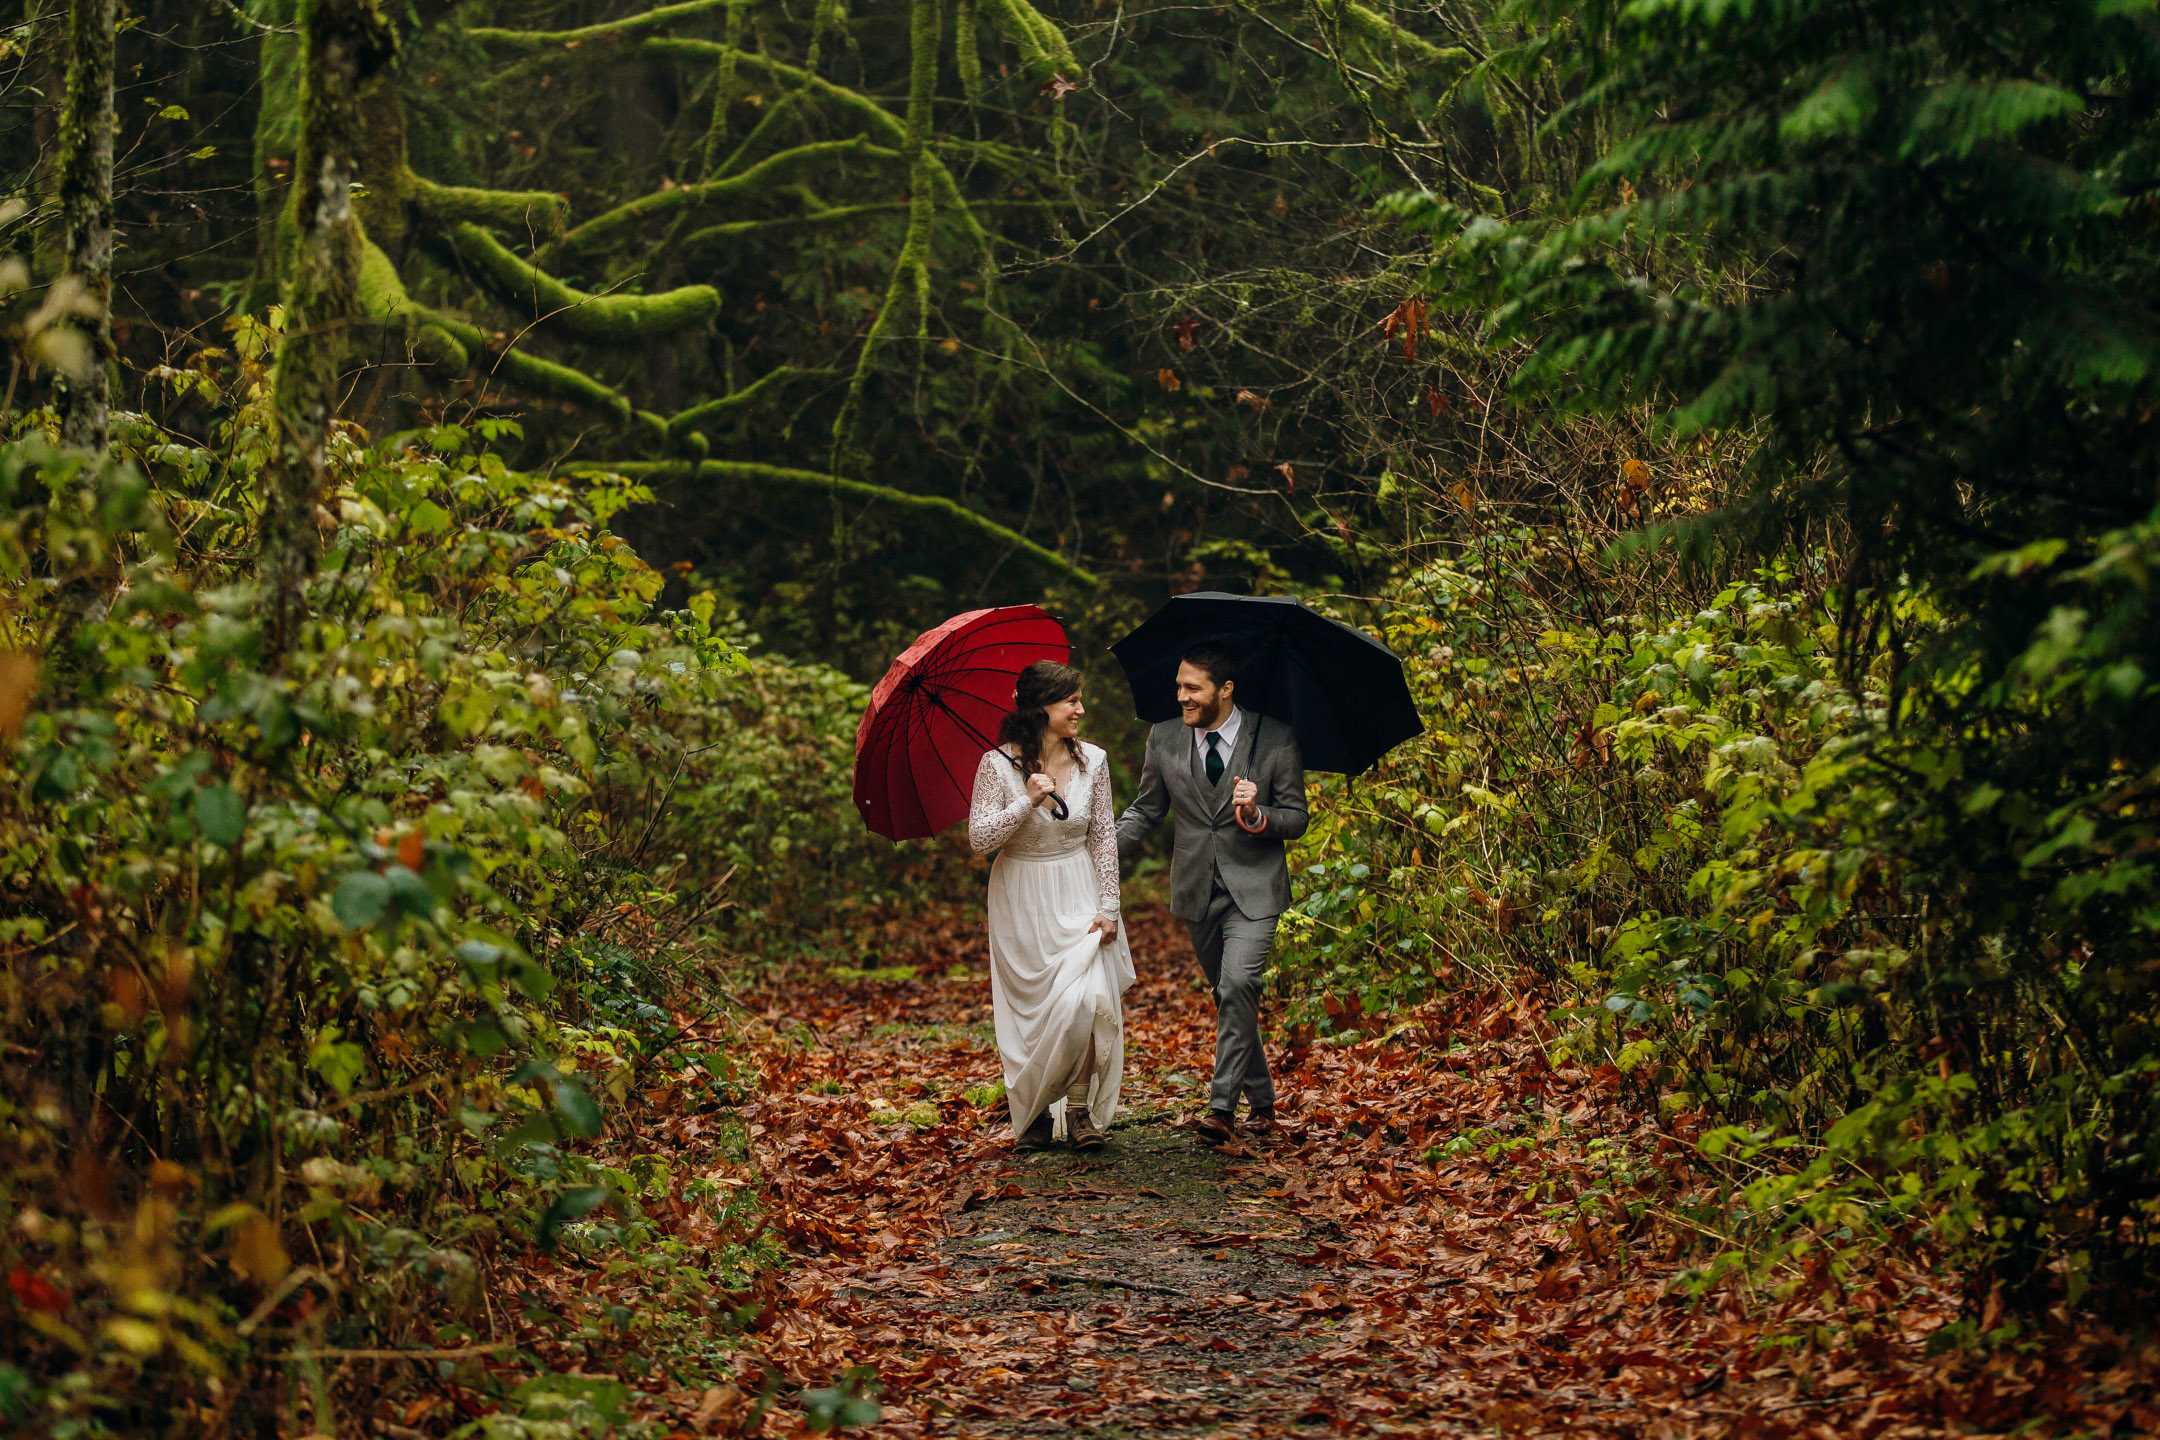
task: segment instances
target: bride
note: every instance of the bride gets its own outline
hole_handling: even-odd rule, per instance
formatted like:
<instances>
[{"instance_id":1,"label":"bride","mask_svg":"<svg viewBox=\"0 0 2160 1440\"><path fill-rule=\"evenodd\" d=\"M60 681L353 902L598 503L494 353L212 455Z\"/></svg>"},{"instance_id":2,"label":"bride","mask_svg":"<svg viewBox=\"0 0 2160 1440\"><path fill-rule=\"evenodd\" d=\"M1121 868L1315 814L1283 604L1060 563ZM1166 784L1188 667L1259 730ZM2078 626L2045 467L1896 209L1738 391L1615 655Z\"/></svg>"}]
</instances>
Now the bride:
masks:
<instances>
[{"instance_id":1,"label":"bride","mask_svg":"<svg viewBox=\"0 0 2160 1440\"><path fill-rule=\"evenodd\" d=\"M1080 673L1065 665L1038 660L1018 676L1014 710L1003 723L1000 748L984 753L975 779L968 827L974 852L998 851L989 882L987 911L995 1030L1018 1149L1043 1149L1051 1145L1059 1119L1075 1149L1098 1150L1117 1106L1123 1059L1121 995L1135 980L1128 942L1122 932L1114 816L1106 752L1076 738L1083 710Z\"/></svg>"}]
</instances>

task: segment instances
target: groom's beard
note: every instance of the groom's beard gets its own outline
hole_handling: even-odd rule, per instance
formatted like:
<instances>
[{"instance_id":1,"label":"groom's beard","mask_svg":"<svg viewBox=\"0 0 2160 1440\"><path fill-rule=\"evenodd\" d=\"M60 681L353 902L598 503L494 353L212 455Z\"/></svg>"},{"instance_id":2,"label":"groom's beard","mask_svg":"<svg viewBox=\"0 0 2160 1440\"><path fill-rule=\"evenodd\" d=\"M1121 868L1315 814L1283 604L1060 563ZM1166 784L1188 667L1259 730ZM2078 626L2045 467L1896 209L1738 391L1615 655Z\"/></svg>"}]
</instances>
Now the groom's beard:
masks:
<instances>
[{"instance_id":1,"label":"groom's beard","mask_svg":"<svg viewBox=\"0 0 2160 1440\"><path fill-rule=\"evenodd\" d=\"M1215 712L1197 711L1183 722L1189 727L1203 731L1219 728L1221 724L1227 721L1232 707L1228 699L1218 700Z\"/></svg>"}]
</instances>

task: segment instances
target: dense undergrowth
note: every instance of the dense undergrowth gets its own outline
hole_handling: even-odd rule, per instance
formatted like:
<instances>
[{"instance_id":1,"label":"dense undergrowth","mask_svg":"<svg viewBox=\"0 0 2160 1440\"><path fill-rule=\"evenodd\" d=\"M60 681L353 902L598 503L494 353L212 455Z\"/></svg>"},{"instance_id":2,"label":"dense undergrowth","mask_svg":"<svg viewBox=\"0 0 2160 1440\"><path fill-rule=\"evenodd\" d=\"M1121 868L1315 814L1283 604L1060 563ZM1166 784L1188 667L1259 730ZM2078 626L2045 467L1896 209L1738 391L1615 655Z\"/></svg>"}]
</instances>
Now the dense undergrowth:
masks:
<instances>
[{"instance_id":1,"label":"dense undergrowth","mask_svg":"<svg viewBox=\"0 0 2160 1440\"><path fill-rule=\"evenodd\" d=\"M840 674L761 658L704 593L677 612L656 606L664 581L608 529L639 488L600 477L570 484L508 470L489 450L508 421L370 438L337 430L320 524L326 551L296 642L271 648L254 568L258 475L274 445L265 364L275 329L241 321L234 346L160 378L222 408L206 446L121 415L107 457L56 448L33 412L0 456L1 943L5 965L0 1264L12 1289L0 1414L57 1434L147 1434L178 1427L255 1431L302 1412L331 1434L327 1365L353 1351L461 1352L499 1331L503 1257L552 1248L567 1227L607 1221L627 1245L642 1193L682 1157L594 1147L607 1116L653 1074L705 1074L714 1101L739 1083L728 1055L686 1038L685 1026L729 1004L712 971L737 946L776 961L851 911L926 885L940 858L896 868L861 834L846 799L848 745L863 691ZM691 1198L724 1220L756 1202L724 1190Z\"/></svg>"},{"instance_id":2,"label":"dense undergrowth","mask_svg":"<svg viewBox=\"0 0 2160 1440\"><path fill-rule=\"evenodd\" d=\"M1706 1137L1746 1198L1726 1236L1738 1253L1775 1257L1874 1237L1937 1247L2026 1307L2098 1297L2135 1312L2155 1279L2156 1119L2154 788L2160 781L2160 638L2150 589L2157 530L2151 189L2160 52L2147 7L1994 3L1747 8L1531 3L1510 11L1533 30L1485 70L1567 77L1545 135L1600 135L1564 202L1526 211L1405 194L1392 206L1434 236L1433 300L1475 316L1476 352L1537 421L1514 448L1566 468L1574 422L1611 440L1521 531L1449 506L1435 560L1405 569L1387 604L1390 631L1417 645L1441 722L1428 745L1403 755L1329 839L1377 894L1309 900L1350 932L1332 944L1365 957L1409 938L1479 962L1526 962L1563 982L1581 1008L1573 1044L1634 1077L1642 1106L1706 1107L1726 1123ZM1624 515L1635 534L1620 548L1580 533L1597 513ZM1698 456L1734 457L1718 484L1697 486ZM1462 449L1415 462L1464 473Z\"/></svg>"},{"instance_id":3,"label":"dense undergrowth","mask_svg":"<svg viewBox=\"0 0 2160 1440\"><path fill-rule=\"evenodd\" d=\"M2122 759L2086 774L2061 768L2063 738L2119 721L2131 694L2150 694L2135 660L2156 533L2146 525L2103 538L2094 562L2059 582L2060 607L1965 724L1947 724L1894 691L1899 667L1887 652L1852 670L1837 556L1817 546L1761 560L1695 565L1597 533L1588 496L1567 525L1529 519L1461 492L1412 500L1452 535L1369 611L1405 658L1431 729L1364 779L1324 778L1280 979L1299 1033L1354 1039L1386 1030L1390 1012L1467 982L1538 975L1570 1006L1559 1052L1613 1068L1644 1116L1707 1116L1704 1150L1725 1167L1739 1205L1702 1243L1702 1284L1738 1264L1782 1268L1814 1251L1862 1267L1878 1242L1916 1245L2033 1301L2076 1305L2104 1274L2121 1304L2150 1255L2153 1084L2149 991L2131 979L2150 966L2148 770ZM1921 635L1948 630L1926 591L1913 586L1890 601ZM1650 490L1650 465L1628 460L1609 493ZM2034 562L2027 550L1988 563L2007 576ZM1968 773L1976 750L1994 759L1989 774Z\"/></svg>"}]
</instances>

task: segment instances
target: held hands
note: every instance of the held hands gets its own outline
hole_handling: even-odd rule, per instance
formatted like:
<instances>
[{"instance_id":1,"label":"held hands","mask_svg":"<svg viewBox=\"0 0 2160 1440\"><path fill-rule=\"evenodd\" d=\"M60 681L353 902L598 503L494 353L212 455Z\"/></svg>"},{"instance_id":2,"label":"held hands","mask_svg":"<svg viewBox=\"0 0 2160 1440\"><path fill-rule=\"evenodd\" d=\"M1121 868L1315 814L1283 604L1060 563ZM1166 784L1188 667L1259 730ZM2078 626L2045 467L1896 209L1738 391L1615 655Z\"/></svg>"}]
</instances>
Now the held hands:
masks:
<instances>
[{"instance_id":1,"label":"held hands","mask_svg":"<svg viewBox=\"0 0 2160 1440\"><path fill-rule=\"evenodd\" d=\"M1118 932L1118 918L1109 915L1099 914L1090 922L1089 933L1101 932L1101 943L1107 944L1115 940Z\"/></svg>"},{"instance_id":2,"label":"held hands","mask_svg":"<svg viewBox=\"0 0 2160 1440\"><path fill-rule=\"evenodd\" d=\"M1039 773L1028 776L1026 787L1026 799L1031 806L1039 806L1047 799L1055 795L1056 789L1054 780L1048 774Z\"/></svg>"},{"instance_id":3,"label":"held hands","mask_svg":"<svg viewBox=\"0 0 2160 1440\"><path fill-rule=\"evenodd\" d=\"M1235 783L1232 797L1234 812L1239 824L1249 832L1256 833L1265 826L1265 819L1260 813L1257 806L1258 789L1254 781L1240 776Z\"/></svg>"}]
</instances>

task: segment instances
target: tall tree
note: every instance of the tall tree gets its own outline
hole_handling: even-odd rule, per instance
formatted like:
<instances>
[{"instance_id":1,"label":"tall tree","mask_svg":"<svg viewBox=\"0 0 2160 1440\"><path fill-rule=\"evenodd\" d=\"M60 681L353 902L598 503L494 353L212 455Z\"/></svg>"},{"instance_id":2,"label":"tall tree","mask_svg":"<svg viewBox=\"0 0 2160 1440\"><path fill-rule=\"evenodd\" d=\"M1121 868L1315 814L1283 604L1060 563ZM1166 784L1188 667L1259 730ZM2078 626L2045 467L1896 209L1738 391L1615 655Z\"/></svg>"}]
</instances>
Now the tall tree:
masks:
<instances>
[{"instance_id":1,"label":"tall tree","mask_svg":"<svg viewBox=\"0 0 2160 1440\"><path fill-rule=\"evenodd\" d=\"M90 450L102 450L107 441L110 367L113 357L111 318L111 274L113 251L114 69L117 0L70 0L67 20L65 97L61 122L59 190L69 282L80 288L75 322L88 342L73 373L62 372L57 383L63 442Z\"/></svg>"},{"instance_id":2,"label":"tall tree","mask_svg":"<svg viewBox=\"0 0 2160 1440\"><path fill-rule=\"evenodd\" d=\"M2160 178L2160 39L2150 5L2102 0L1880 0L1745 7L1539 0L1550 43L1513 61L1564 64L1577 99L1555 121L1612 136L1563 212L1503 216L1419 196L1403 208L1445 237L1439 293L1486 308L1502 338L1525 342L1524 392L1571 405L1657 404L1674 436L1740 431L1760 437L1745 502L1682 528L1786 541L1812 518L1838 527L1845 671L1857 691L1888 675L1868 753L1883 762L1882 840L1944 927L1886 975L1882 990L1919 1033L1891 1033L1878 1052L1885 1129L1931 1132L1981 1116L1988 1124L1979 1170L1941 1183L1972 1186L1993 1216L1989 1242L2021 1279L2089 1243L2091 1263L2148 1220L2160 1140L2149 994L2160 915L2151 796L2160 788L2160 618L2148 578L2160 553L2160 252L2151 218ZM1922 1041L1944 1049L1940 1074L1912 1058Z\"/></svg>"},{"instance_id":3,"label":"tall tree","mask_svg":"<svg viewBox=\"0 0 2160 1440\"><path fill-rule=\"evenodd\" d=\"M263 573L272 608L269 631L274 650L292 645L304 610L304 588L320 553L316 512L322 487L325 451L337 405L339 357L359 308L364 239L354 206L354 188L365 134L360 100L363 83L395 53L395 36L373 0L303 0L299 11L302 52L299 144L287 221L292 239L286 269L286 330L277 355L273 394L282 434L281 448L267 475L262 531Z\"/></svg>"}]
</instances>

